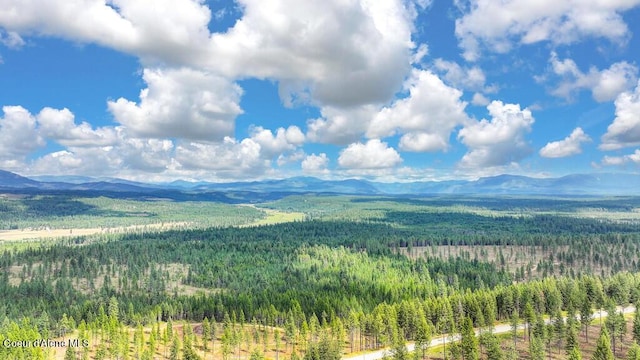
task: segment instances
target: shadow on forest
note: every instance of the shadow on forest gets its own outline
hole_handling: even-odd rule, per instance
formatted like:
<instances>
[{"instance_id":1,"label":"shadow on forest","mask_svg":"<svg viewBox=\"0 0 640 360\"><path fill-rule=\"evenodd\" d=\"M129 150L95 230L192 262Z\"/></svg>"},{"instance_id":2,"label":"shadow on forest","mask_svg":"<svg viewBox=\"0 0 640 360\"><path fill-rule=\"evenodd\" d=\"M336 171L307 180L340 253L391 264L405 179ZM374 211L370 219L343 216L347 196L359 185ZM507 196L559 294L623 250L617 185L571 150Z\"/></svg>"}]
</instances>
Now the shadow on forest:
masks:
<instances>
[{"instance_id":1,"label":"shadow on forest","mask_svg":"<svg viewBox=\"0 0 640 360\"><path fill-rule=\"evenodd\" d=\"M359 198L350 199L353 203L359 203L387 201L403 204L422 206L445 207L459 205L484 208L488 210L500 211L529 210L550 210L571 212L586 208L604 209L608 211L631 211L635 208L640 207L640 197L591 198L579 196L558 198L552 197L522 198L510 196L497 196L489 197L473 195L464 195L460 196L450 195L433 195L433 196L418 198L411 198L403 196L393 197Z\"/></svg>"},{"instance_id":2,"label":"shadow on forest","mask_svg":"<svg viewBox=\"0 0 640 360\"><path fill-rule=\"evenodd\" d=\"M94 205L88 204L69 197L55 196L46 196L42 197L32 197L23 199L20 201L25 208L25 212L30 216L44 217L49 216L58 216L63 217L84 215L84 216L107 217L128 217L132 216L132 212L102 209ZM154 216L157 214L147 213L137 215L150 216Z\"/></svg>"}]
</instances>

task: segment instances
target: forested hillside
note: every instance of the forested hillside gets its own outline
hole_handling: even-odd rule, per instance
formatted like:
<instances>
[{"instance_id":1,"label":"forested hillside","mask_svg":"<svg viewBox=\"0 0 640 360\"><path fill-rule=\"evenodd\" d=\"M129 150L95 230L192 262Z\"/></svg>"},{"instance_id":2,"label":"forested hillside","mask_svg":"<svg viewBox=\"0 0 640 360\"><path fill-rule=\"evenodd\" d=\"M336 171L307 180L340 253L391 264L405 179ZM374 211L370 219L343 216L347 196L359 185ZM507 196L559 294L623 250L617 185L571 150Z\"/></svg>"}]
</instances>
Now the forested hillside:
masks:
<instances>
[{"instance_id":1,"label":"forested hillside","mask_svg":"<svg viewBox=\"0 0 640 360\"><path fill-rule=\"evenodd\" d=\"M589 332L591 313L607 308L608 343L621 359L631 352L630 344L620 344L625 335L640 340L640 330L626 333L615 308L640 302L640 224L635 217L637 198L614 202L607 199L518 199L484 205L479 199L384 199L311 196L290 198L262 205L273 209L304 212L308 220L261 226L230 226L73 237L26 246L4 241L0 258L0 337L9 341L80 338L87 340L87 347L0 346L0 358L56 358L66 351L79 358L253 358L281 358L334 359L344 354L390 347L396 359L444 356L463 359L536 357L539 351L570 355L581 344L573 339L578 335L587 344L596 344L598 334ZM147 210L138 203L101 200L90 210L98 214L108 207L153 213L167 205L152 202ZM506 340L489 332L498 323L527 324L525 331ZM428 350L428 343L444 334L444 346ZM219 216L244 218L248 213L220 212ZM404 355L406 342L415 343L418 350ZM58 213L56 221L85 215ZM484 329L480 341L470 334L473 328ZM577 313L585 321L560 321ZM461 333L462 341L454 341L453 334ZM196 209L196 203L180 209ZM189 214L175 214L178 219Z\"/></svg>"}]
</instances>

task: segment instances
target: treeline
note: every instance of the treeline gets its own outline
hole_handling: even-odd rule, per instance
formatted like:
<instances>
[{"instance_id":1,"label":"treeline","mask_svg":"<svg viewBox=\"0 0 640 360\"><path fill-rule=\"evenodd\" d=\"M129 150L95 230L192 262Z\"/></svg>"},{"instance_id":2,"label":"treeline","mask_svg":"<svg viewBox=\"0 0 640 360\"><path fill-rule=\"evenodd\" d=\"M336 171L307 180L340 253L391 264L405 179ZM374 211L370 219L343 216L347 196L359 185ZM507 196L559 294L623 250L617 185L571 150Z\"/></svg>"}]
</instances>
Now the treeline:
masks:
<instances>
[{"instance_id":1,"label":"treeline","mask_svg":"<svg viewBox=\"0 0 640 360\"><path fill-rule=\"evenodd\" d=\"M346 338L354 351L392 346L400 353L406 341L417 341L422 347L433 334L469 333L469 326L488 327L497 321L534 324L542 314L556 319L562 312L588 314L597 309L639 302L640 298L640 275L630 272L620 272L612 276L586 274L516 283L509 274L497 265L461 257L448 259L409 259L397 253L393 248L422 241L435 244L449 244L453 242L502 244L504 239L494 234L489 221L485 233L462 232L430 233L431 224L417 225L417 220L407 219L414 225L396 226L378 222L308 221L250 228L219 228L103 236L102 240L79 237L63 243L3 252L0 256L0 334L6 338L10 331L24 329L25 334L61 334L85 326L105 327L105 314L118 319L111 336L125 327L156 326L161 322L174 321L229 323L229 340L236 325L254 323L272 338L281 337L308 357L337 348L331 341L343 344ZM627 247L629 257L636 257L640 239L637 234L615 224L592 222L569 218L543 219L538 225L574 222L568 225L550 225L547 232L530 233L524 225L516 226L523 218L510 218L514 225L510 243L550 246L561 244L592 249L613 244ZM468 218L447 217L432 226L457 226ZM562 228L579 229L583 225L588 231L566 234ZM604 259L620 253L603 251L597 255ZM306 344L294 339L304 333ZM572 253L557 253L564 261ZM447 351L464 351L455 345ZM274 328L286 331L276 336ZM582 252L583 256L593 256L593 252ZM329 330L311 332L311 328Z\"/></svg>"},{"instance_id":2,"label":"treeline","mask_svg":"<svg viewBox=\"0 0 640 360\"><path fill-rule=\"evenodd\" d=\"M294 298L289 309L270 308L250 313L222 302L223 297L203 296L169 298L144 314L131 303L127 305L115 295L96 302L84 314L70 315L65 313L57 320L45 312L18 320L3 319L0 326L0 340L25 341L64 336L72 333L80 339L91 339L93 358L120 358L133 352L135 358L150 359L156 353L163 353L166 359L198 359L198 354L218 348L224 359L233 354L252 353L258 359L268 351L293 353L292 358L317 359L338 359L344 350L351 352L391 347L394 359L407 359L405 343L413 340L416 344L416 359L423 358L431 339L436 336L445 335L444 352L452 359L478 359L481 353L490 359L505 359L518 355L516 343L526 341L532 359L544 359L547 352L575 352L578 345L577 336L584 336L587 342L594 342L597 335L588 333L593 311L605 308L609 314L603 322L603 334L596 344L606 352L620 352L626 329L624 317L615 309L615 305L627 305L640 300L640 274L621 273L611 278L584 276L575 279L559 278L473 290L458 290L444 286L441 291L424 298L416 297L392 303L381 302L368 312L352 303L336 312L308 315ZM37 348L2 347L0 353L3 358L46 358L47 351ZM514 346L505 352L491 330L497 321L512 325ZM640 318L636 315L632 338L640 341ZM89 358L88 350L73 349L69 351ZM520 324L525 324L524 337L516 331ZM473 333L473 327L482 329L478 340ZM462 341L453 343L453 334L460 334ZM178 336L174 323L182 329L182 336ZM581 320L573 319L579 314Z\"/></svg>"},{"instance_id":3,"label":"treeline","mask_svg":"<svg viewBox=\"0 0 640 360\"><path fill-rule=\"evenodd\" d=\"M272 307L285 312L294 300L302 305L306 314L337 313L349 303L368 310L380 302L394 302L413 297L425 297L435 293L438 282L459 289L510 283L510 276L490 265L461 259L454 261L411 261L392 253L389 246L398 236L397 231L388 225L330 222L303 222L256 228L226 228L112 236L113 241L84 243L79 239L70 243L27 249L14 253L6 251L0 256L2 275L0 282L1 297L8 301L24 296L23 307L10 307L12 316L30 311L46 310L54 317L62 316L62 310L84 319L86 311L83 305L97 297L104 299L116 295L124 304L131 302L138 311L160 304L171 304L170 316L198 318L174 309L194 307L184 301L198 303L198 299L185 300L173 289L183 284L201 289L206 293L212 293L208 303L223 305L252 316L258 311L264 312ZM176 268L187 269L177 285L173 279L181 274L175 272Z\"/></svg>"},{"instance_id":4,"label":"treeline","mask_svg":"<svg viewBox=\"0 0 640 360\"><path fill-rule=\"evenodd\" d=\"M620 223L612 221L548 215L506 216L482 216L465 212L402 211L387 211L383 218L370 220L378 222L400 224L408 227L418 239L412 239L413 245L494 245L498 244L509 245L554 244L559 245L568 243L570 239L576 237L600 235L603 240L617 241L614 236L620 234L636 235L640 233L640 224L632 224Z\"/></svg>"},{"instance_id":5,"label":"treeline","mask_svg":"<svg viewBox=\"0 0 640 360\"><path fill-rule=\"evenodd\" d=\"M190 227L233 226L248 224L264 217L264 212L252 207L202 201L172 201L168 199L150 198L142 196L138 199L110 198L102 196L90 197L86 194L77 196L66 194L62 195L22 195L15 199L0 198L0 230L6 230L32 228L44 229L62 228L66 229L79 228L117 227L134 225L157 224L165 222L188 222Z\"/></svg>"}]
</instances>

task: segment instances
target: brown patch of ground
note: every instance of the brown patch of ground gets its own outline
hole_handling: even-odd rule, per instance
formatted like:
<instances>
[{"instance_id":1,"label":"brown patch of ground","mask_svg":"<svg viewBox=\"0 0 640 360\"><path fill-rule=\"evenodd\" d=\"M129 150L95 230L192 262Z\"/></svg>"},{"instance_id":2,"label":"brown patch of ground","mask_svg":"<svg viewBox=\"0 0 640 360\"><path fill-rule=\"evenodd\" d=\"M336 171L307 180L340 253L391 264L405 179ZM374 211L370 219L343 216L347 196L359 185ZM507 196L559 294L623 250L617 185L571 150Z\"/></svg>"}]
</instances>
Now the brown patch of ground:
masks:
<instances>
[{"instance_id":1,"label":"brown patch of ground","mask_svg":"<svg viewBox=\"0 0 640 360\"><path fill-rule=\"evenodd\" d=\"M150 230L156 231L161 230L167 230L183 228L192 225L188 222L166 222L143 225L135 225L123 227L105 228L85 228L63 229L50 229L52 228L36 229L6 230L0 230L0 241L12 241L34 239L59 238L91 235L100 234L111 234L137 232L141 231Z\"/></svg>"},{"instance_id":2,"label":"brown patch of ground","mask_svg":"<svg viewBox=\"0 0 640 360\"><path fill-rule=\"evenodd\" d=\"M612 271L613 262L596 261L594 256L588 256L581 258L576 255L567 255L573 253L569 245L555 246L496 245L435 245L433 246L423 246L403 247L399 248L398 252L412 259L434 257L442 259L455 258L459 257L464 259L492 263L500 269L504 269L512 273L522 270L524 277L516 277L516 280L526 280L555 275L568 275L570 271L588 273L599 275L603 273L608 274ZM606 246L610 254L625 252L619 247L610 244ZM639 260L637 256L627 257L623 260L629 264ZM564 258L572 258L571 263ZM566 255L563 259L562 255Z\"/></svg>"}]
</instances>

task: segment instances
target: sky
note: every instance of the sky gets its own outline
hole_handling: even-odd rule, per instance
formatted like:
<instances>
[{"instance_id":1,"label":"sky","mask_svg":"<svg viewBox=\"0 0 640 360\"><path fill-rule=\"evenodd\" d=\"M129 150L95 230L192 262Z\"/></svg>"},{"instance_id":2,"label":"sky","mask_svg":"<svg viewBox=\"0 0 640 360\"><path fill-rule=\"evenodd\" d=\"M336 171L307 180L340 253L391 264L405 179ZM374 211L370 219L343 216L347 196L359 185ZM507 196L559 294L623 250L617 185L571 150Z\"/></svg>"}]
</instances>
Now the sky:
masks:
<instances>
[{"instance_id":1,"label":"sky","mask_svg":"<svg viewBox=\"0 0 640 360\"><path fill-rule=\"evenodd\" d=\"M0 0L0 169L24 175L75 175L161 182L179 179L195 181L246 181L304 176L332 179L363 178L381 181L418 181L470 179L501 174L554 177L577 173L640 172L640 0L207 0Z\"/></svg>"}]
</instances>

